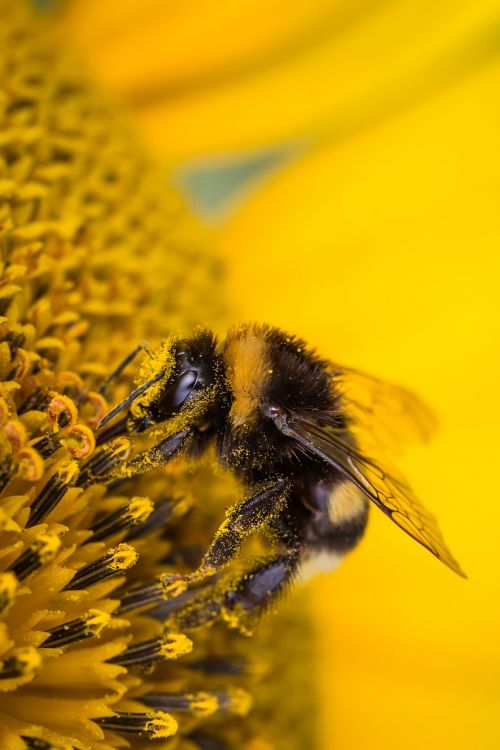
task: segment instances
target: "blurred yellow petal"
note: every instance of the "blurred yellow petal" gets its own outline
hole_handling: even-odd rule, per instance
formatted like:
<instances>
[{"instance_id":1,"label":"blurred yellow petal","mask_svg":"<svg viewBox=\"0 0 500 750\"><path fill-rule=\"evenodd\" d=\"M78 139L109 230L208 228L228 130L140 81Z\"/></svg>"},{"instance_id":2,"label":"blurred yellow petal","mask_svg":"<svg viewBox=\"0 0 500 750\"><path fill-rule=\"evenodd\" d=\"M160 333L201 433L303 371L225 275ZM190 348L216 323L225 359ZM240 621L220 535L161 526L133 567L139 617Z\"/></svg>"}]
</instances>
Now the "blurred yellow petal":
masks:
<instances>
[{"instance_id":1,"label":"blurred yellow petal","mask_svg":"<svg viewBox=\"0 0 500 750\"><path fill-rule=\"evenodd\" d=\"M172 162L213 152L223 153L317 135L325 128L350 129L352 119L375 119L380 111L403 98L420 97L460 75L490 53L490 47L498 42L499 10L495 0L481 0L473 4L463 0L392 2L365 0L333 4L324 2L264 3L253 1L217 4L200 2L181 8L156 2L117 4L82 3L74 0L61 24L91 64L95 74L129 106L156 152Z\"/></svg>"},{"instance_id":2,"label":"blurred yellow petal","mask_svg":"<svg viewBox=\"0 0 500 750\"><path fill-rule=\"evenodd\" d=\"M339 13L328 0L296 0L286 5L276 0L231 0L220 3L203 0L180 4L159 0L127 1L72 0L65 8L64 24L111 86L141 100L157 96L184 96L192 89L218 84L220 80L234 78L286 57L298 47L305 47L315 42L324 24Z\"/></svg>"},{"instance_id":3,"label":"blurred yellow petal","mask_svg":"<svg viewBox=\"0 0 500 750\"><path fill-rule=\"evenodd\" d=\"M352 137L326 146L278 175L238 212L222 231L233 297L239 301L241 319L256 318L281 325L317 343L324 354L418 388L436 407L443 427L431 446L411 453L404 467L427 505L435 511L447 539L471 579L467 583L451 575L374 511L366 540L335 576L316 583L318 633L323 648L324 748L412 748L468 750L478 741L482 749L499 747L500 729L497 720L500 664L499 631L498 529L500 514L495 478L498 439L500 362L498 357L500 256L497 248L500 231L499 195L500 61L496 59L445 92Z\"/></svg>"}]
</instances>

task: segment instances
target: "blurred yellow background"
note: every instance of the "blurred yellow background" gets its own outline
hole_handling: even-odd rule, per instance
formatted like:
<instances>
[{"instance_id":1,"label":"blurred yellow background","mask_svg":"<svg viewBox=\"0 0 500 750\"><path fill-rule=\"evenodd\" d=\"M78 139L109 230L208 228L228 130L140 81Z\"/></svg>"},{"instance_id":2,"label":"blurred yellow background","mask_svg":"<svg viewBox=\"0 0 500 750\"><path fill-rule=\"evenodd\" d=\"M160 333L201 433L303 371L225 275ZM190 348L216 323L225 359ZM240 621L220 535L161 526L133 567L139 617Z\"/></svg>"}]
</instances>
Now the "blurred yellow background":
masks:
<instances>
[{"instance_id":1,"label":"blurred yellow background","mask_svg":"<svg viewBox=\"0 0 500 750\"><path fill-rule=\"evenodd\" d=\"M247 164L272 154L257 176L247 170L228 197L224 190L216 209L204 212L219 237L228 272L230 297L240 319L264 320L302 335L327 356L413 387L433 405L442 425L432 445L410 451L401 463L419 494L437 515L446 539L470 579L460 580L374 510L366 538L337 573L311 583L320 649L319 669L322 687L320 750L494 749L500 747L499 546L500 504L497 487L500 361L498 350L500 131L500 10L497 2L324 2L196 1L178 7L168 2L72 0L58 20L92 70L135 120L151 150L179 176L199 169L205 189L221 190L214 176L242 160ZM204 210L194 190L193 204Z\"/></svg>"},{"instance_id":2,"label":"blurred yellow background","mask_svg":"<svg viewBox=\"0 0 500 750\"><path fill-rule=\"evenodd\" d=\"M498 351L498 227L498 155L493 152L500 122L497 102L478 108L478 98L499 83L500 65L469 81L466 90L455 91L339 148L320 151L306 163L277 178L233 219L225 231L225 247L235 299L240 300L242 318L266 319L300 333L330 356L414 387L432 403L442 423L438 437L429 447L411 452L404 466L423 500L436 513L449 544L470 577L466 582L453 575L374 511L365 541L337 573L315 583L314 591L322 655L324 749L473 747L496 748L500 745L499 575L498 532L500 513L496 486L499 364Z\"/></svg>"}]
</instances>

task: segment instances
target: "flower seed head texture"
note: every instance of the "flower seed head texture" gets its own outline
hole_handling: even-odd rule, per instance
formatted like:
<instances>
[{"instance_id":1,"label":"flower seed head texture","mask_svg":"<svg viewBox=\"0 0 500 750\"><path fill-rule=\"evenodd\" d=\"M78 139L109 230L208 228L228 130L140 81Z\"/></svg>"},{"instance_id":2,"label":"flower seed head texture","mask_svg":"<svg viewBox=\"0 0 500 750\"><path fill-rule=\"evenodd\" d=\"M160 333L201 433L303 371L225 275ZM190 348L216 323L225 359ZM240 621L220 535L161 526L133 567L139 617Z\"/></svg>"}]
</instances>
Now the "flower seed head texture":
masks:
<instances>
[{"instance_id":1,"label":"flower seed head texture","mask_svg":"<svg viewBox=\"0 0 500 750\"><path fill-rule=\"evenodd\" d=\"M226 325L218 261L210 248L210 238L190 214L179 195L156 174L121 119L56 43L48 26L19 1L0 0L0 54L0 424L0 744L1 750L134 747L185 748L226 747L271 748L262 719L281 694L277 681L258 682L263 669L278 672L269 636L245 637L221 624L181 633L171 616L185 592L166 582L164 574L180 572L189 554L199 554L237 487L219 471L215 477L210 461L198 466L178 462L133 480L109 482L110 473L124 462L133 446L124 436L100 446L94 431L111 403L116 403L133 389L134 365L104 388L100 387L116 366L141 340L154 347L172 332L187 331L201 322L217 329ZM301 618L286 623L291 639ZM255 694L255 709L246 717Z\"/></svg>"}]
</instances>

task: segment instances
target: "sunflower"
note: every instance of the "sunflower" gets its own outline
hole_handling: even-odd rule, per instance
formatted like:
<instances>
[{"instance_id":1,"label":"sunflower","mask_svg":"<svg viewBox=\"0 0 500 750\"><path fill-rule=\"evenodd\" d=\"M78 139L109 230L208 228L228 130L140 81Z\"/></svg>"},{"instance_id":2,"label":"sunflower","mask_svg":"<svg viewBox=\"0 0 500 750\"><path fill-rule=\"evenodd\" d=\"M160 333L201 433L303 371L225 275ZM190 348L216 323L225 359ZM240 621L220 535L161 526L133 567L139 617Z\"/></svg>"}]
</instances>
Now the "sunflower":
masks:
<instances>
[{"instance_id":1,"label":"sunflower","mask_svg":"<svg viewBox=\"0 0 500 750\"><path fill-rule=\"evenodd\" d=\"M239 303L234 318L263 320L302 335L330 357L416 388L435 408L442 428L432 446L407 456L404 467L419 494L435 513L469 575L469 584L452 580L373 514L366 540L334 576L314 584L321 692L321 748L343 750L380 747L433 748L497 747L500 741L497 716L500 657L496 527L499 519L493 478L498 417L498 236L500 19L496 0L439 2L370 0L294 2L194 2L177 5L153 1L122 3L72 0L64 6L60 22L96 75L120 101L154 150L178 178L197 209L218 233L228 274L228 292Z\"/></svg>"},{"instance_id":2,"label":"sunflower","mask_svg":"<svg viewBox=\"0 0 500 750\"><path fill-rule=\"evenodd\" d=\"M175 613L190 596L164 574L183 570L209 541L207 530L214 528L237 489L228 477L216 476L210 462L193 466L181 461L167 471L161 469L137 478L116 478L133 448L128 437L104 440L94 431L109 405L132 390L134 371L130 349L147 338L154 362L162 355L161 339L169 332L187 331L202 320L218 329L226 322L219 263L212 251L209 233L201 228L178 193L163 182L120 117L55 42L51 29L22 3L2 1L0 38L2 123L0 142L0 219L2 266L0 289L0 487L0 744L1 750L142 747L154 738L156 747L272 747L260 721L275 698L274 672L278 666L264 637L250 651L243 635L217 626L188 635L175 625ZM245 722L255 682L265 669L269 683L260 690L254 719Z\"/></svg>"},{"instance_id":3,"label":"sunflower","mask_svg":"<svg viewBox=\"0 0 500 750\"><path fill-rule=\"evenodd\" d=\"M171 298L155 295L165 276L166 245L136 272L147 288L143 297L118 296L138 303L126 318L130 346L146 337L156 343L172 325L183 329L200 321L224 327L225 317L214 310L222 288L218 280L199 290L207 279L208 244L215 234L223 252L231 301L239 304L231 319L258 318L301 334L329 356L419 388L439 411L443 428L434 447L410 456L406 467L420 493L437 514L472 579L467 588L427 561L374 516L366 541L332 580L317 581L313 588L320 659L311 660L311 636L299 590L294 590L292 615L285 612L272 621L281 650L260 632L233 653L255 653L278 678L267 677L254 686L241 676L205 674L180 689L174 667L196 659L194 652L156 666L167 675L163 693L199 690L242 688L253 694L254 707L245 721L214 711L213 724L179 729L173 740L211 748L224 741L252 749L268 747L270 731L277 747L314 747L314 670L318 668L322 695L320 748L342 750L384 747L469 749L473 743L498 747L498 564L492 468L496 461L498 357L491 354L498 334L498 238L499 20L497 3L356 0L352 2L273 2L183 3L70 0L54 5L54 18L93 74L141 132L144 143L165 166L162 190L175 179L210 227L210 237L193 238L195 222L185 206L172 214L182 218L192 255L181 274L175 270L184 241L169 243ZM99 317L92 314L89 332L77 341L95 352L83 361L75 356L72 372L97 389L127 350L113 325L93 339ZM182 547L208 538L203 532L234 496L219 475L213 484L203 477L203 497L213 486L210 520L176 527ZM227 653L234 635L212 629L202 636L204 670ZM168 554L160 547L150 558L143 549L125 577L133 582L143 563L161 577ZM18 471L40 464L33 441L48 434L41 426L28 431ZM93 290L121 270L126 254L117 252L105 269L92 268ZM156 504L161 496L138 481L137 494L119 501ZM117 222L124 215L114 207L92 221L93 233L108 231L110 211ZM126 372L107 394L115 402L132 387ZM191 468L178 485L186 496L198 487ZM10 601L17 577L7 577L2 601ZM108 631L90 613L100 644ZM68 654L93 641L89 638L69 645ZM113 297L105 290L100 298L102 311ZM170 531L154 543L173 545ZM126 164L136 145L113 164ZM117 537L102 555L128 540ZM107 239L99 249L99 261L108 251ZM116 744L128 735L122 732L112 736ZM137 702L130 712L145 711ZM128 670L138 680L139 667Z\"/></svg>"}]
</instances>

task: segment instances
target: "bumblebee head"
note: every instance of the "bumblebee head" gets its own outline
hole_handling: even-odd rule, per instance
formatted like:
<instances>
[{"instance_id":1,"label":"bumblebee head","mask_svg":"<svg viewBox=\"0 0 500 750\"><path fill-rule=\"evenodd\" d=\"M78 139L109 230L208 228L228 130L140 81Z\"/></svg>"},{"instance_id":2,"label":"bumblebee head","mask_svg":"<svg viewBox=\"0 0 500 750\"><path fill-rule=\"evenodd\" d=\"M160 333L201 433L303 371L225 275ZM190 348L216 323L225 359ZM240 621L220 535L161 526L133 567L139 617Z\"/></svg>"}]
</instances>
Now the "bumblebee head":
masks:
<instances>
[{"instance_id":1,"label":"bumblebee head","mask_svg":"<svg viewBox=\"0 0 500 750\"><path fill-rule=\"evenodd\" d=\"M159 349L143 369L143 382L125 399L106 415L99 426L100 430L117 414L129 408L127 426L128 432L142 432L152 426L167 422L175 419L177 423L202 419L216 397L216 392L220 369L216 349L217 343L213 334L207 330L199 330L190 338L173 340Z\"/></svg>"}]
</instances>

